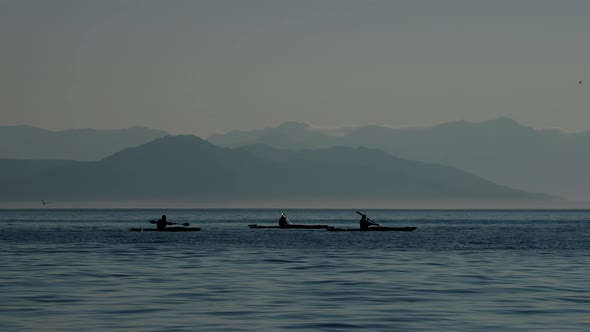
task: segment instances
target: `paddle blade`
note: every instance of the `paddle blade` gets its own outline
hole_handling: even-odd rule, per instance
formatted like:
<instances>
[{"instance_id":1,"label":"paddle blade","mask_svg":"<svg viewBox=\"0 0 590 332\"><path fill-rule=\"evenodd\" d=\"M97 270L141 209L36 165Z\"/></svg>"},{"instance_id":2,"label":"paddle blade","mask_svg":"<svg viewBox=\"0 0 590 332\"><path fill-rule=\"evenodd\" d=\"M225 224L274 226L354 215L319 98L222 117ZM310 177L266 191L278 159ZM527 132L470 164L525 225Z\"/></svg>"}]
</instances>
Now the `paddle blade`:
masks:
<instances>
[{"instance_id":1,"label":"paddle blade","mask_svg":"<svg viewBox=\"0 0 590 332\"><path fill-rule=\"evenodd\" d=\"M357 211L356 212L356 213L362 216L363 214L361 212Z\"/></svg>"},{"instance_id":2,"label":"paddle blade","mask_svg":"<svg viewBox=\"0 0 590 332\"><path fill-rule=\"evenodd\" d=\"M149 223L154 224L156 224L158 222L154 220L150 220Z\"/></svg>"}]
</instances>

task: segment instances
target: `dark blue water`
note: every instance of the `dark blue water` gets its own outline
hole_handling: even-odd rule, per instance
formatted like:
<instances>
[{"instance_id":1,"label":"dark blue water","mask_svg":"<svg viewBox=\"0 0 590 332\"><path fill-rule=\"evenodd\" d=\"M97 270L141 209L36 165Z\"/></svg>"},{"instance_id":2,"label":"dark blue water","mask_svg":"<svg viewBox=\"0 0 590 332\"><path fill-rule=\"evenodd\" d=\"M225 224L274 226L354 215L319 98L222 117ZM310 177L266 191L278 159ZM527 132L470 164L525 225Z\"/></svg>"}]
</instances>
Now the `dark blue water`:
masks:
<instances>
[{"instance_id":1,"label":"dark blue water","mask_svg":"<svg viewBox=\"0 0 590 332\"><path fill-rule=\"evenodd\" d=\"M276 224L280 213L275 210L0 210L0 331L403 331L589 331L590 324L590 211L523 211L379 210L365 211L369 217L384 226L418 226L415 232L329 232L322 230L248 229L247 223ZM287 210L287 214L293 223L324 224L345 227L358 227L358 215L349 210ZM156 232L128 232L129 227L153 227L147 221L165 213L170 221L183 222L202 228L201 232L166 233Z\"/></svg>"}]
</instances>

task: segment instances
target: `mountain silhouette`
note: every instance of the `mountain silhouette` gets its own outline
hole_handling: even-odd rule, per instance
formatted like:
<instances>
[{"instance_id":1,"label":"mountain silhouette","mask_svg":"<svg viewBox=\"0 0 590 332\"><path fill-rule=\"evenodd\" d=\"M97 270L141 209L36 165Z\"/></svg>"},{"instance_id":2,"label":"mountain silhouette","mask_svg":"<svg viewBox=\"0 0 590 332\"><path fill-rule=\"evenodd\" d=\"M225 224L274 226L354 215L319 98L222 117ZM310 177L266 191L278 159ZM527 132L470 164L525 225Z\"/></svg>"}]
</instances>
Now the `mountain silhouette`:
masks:
<instances>
[{"instance_id":1,"label":"mountain silhouette","mask_svg":"<svg viewBox=\"0 0 590 332\"><path fill-rule=\"evenodd\" d=\"M110 130L86 129L75 129L60 131L54 131L28 126L0 126L0 158L13 159L56 160L71 160L88 161L99 160L125 148L143 144L168 134L163 131L141 127L134 127L126 129Z\"/></svg>"},{"instance_id":2,"label":"mountain silhouette","mask_svg":"<svg viewBox=\"0 0 590 332\"><path fill-rule=\"evenodd\" d=\"M208 141L220 146L229 147L238 147L247 145L262 144L267 144L279 148L294 149L325 147L336 144L338 142L325 142L330 140L330 136L324 135L318 132L311 130L311 127L306 124L294 122L287 122L277 127L248 131L233 130L225 134L216 134L209 137Z\"/></svg>"},{"instance_id":3,"label":"mountain silhouette","mask_svg":"<svg viewBox=\"0 0 590 332\"><path fill-rule=\"evenodd\" d=\"M312 148L322 148L334 146L365 147L380 149L398 157L407 159L452 166L483 177L497 183L533 192L543 192L579 200L590 200L590 178L585 174L590 166L590 156L587 152L590 141L590 132L568 133L553 129L536 129L524 126L509 118L502 117L497 119L476 123L461 121L451 122L432 127L391 128L375 126L367 126L349 129L343 134L337 136L324 134L309 127L289 134L291 145L283 144L275 145L275 138L280 127L241 133L235 132L209 137L210 141L215 144L234 147L253 144L265 144L281 148L299 149L303 147Z\"/></svg>"},{"instance_id":4,"label":"mountain silhouette","mask_svg":"<svg viewBox=\"0 0 590 332\"><path fill-rule=\"evenodd\" d=\"M320 149L282 150L260 145L232 149L217 146L195 136L180 136L166 136L136 147L125 149L99 161L85 162L60 162L49 168L46 161L28 161L42 164L36 171L13 180L5 180L0 183L6 189L0 193L0 200L26 200L38 197L51 197L52 201L87 202L191 202L200 206L321 206L325 207L362 206L368 207L417 206L427 207L460 206L498 207L503 206L532 206L560 201L557 197L529 193L498 185L473 175L451 167L406 160L375 149L342 147ZM0 167L7 160L0 160Z\"/></svg>"}]
</instances>

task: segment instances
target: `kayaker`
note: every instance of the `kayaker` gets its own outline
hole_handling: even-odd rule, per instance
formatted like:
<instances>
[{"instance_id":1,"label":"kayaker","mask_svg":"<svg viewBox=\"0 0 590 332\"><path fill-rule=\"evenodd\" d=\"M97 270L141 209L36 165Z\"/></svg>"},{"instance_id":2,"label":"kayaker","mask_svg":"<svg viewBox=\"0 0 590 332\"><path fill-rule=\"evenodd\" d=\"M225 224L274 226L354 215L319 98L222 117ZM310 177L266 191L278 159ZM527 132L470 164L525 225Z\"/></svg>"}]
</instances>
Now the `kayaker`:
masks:
<instances>
[{"instance_id":1,"label":"kayaker","mask_svg":"<svg viewBox=\"0 0 590 332\"><path fill-rule=\"evenodd\" d=\"M172 225L175 223L167 222L166 217L166 215L162 215L162 217L156 222L157 226L157 230L163 230L165 229L167 225Z\"/></svg>"},{"instance_id":2,"label":"kayaker","mask_svg":"<svg viewBox=\"0 0 590 332\"><path fill-rule=\"evenodd\" d=\"M282 227L288 227L286 226L291 225L290 221L289 221L284 213L281 213L281 216L279 220L279 226Z\"/></svg>"},{"instance_id":3,"label":"kayaker","mask_svg":"<svg viewBox=\"0 0 590 332\"><path fill-rule=\"evenodd\" d=\"M366 230L372 225L377 225L378 227L378 224L370 220L365 214L361 214L361 218L359 223L360 225L360 229L362 230Z\"/></svg>"}]
</instances>

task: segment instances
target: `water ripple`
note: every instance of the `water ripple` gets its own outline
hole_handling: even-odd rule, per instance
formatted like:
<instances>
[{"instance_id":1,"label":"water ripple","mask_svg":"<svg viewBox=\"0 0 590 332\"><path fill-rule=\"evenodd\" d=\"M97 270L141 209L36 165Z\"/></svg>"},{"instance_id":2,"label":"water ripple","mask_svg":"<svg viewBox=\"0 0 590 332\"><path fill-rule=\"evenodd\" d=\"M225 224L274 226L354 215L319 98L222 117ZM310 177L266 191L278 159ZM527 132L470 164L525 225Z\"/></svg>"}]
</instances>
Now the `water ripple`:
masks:
<instances>
[{"instance_id":1,"label":"water ripple","mask_svg":"<svg viewBox=\"0 0 590 332\"><path fill-rule=\"evenodd\" d=\"M590 291L587 264L590 258L590 211L371 211L371 217L383 224L419 226L415 232L332 233L320 230L290 232L282 230L248 229L246 223L262 223L258 216L266 210L178 210L167 214L203 227L204 231L190 234L133 233L125 230L153 217L151 210L87 210L43 212L17 210L0 213L0 222L10 220L6 230L0 233L0 260L2 300L0 304L0 330L13 331L343 331L351 330L398 331L586 331L590 323ZM345 219L350 210L300 210L303 219L310 223L328 223L346 227L356 224Z\"/></svg>"}]
</instances>

